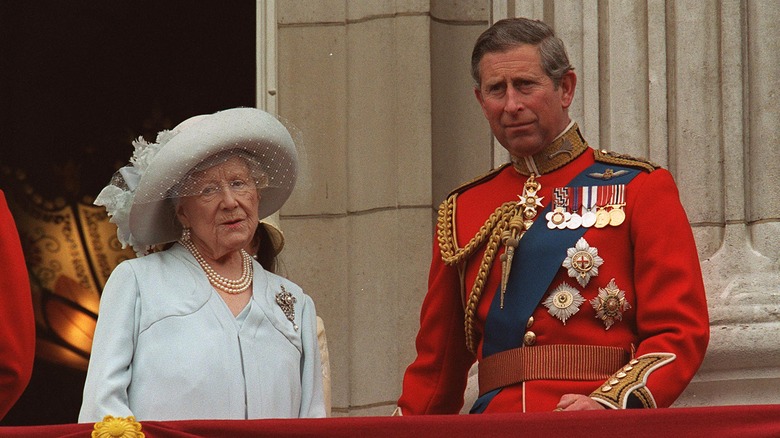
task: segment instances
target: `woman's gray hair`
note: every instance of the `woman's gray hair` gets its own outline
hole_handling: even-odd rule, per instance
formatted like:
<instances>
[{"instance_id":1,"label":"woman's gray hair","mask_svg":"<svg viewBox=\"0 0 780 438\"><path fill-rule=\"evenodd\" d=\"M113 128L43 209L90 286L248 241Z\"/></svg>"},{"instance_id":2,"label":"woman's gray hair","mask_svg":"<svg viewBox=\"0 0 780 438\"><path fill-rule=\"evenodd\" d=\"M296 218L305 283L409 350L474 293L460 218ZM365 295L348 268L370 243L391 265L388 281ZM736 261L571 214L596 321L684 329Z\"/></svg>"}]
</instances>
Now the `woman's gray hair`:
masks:
<instances>
[{"instance_id":1,"label":"woman's gray hair","mask_svg":"<svg viewBox=\"0 0 780 438\"><path fill-rule=\"evenodd\" d=\"M570 63L562 40L555 36L553 29L544 22L520 17L504 19L497 22L480 35L475 44L471 59L471 74L477 86L481 84L479 65L482 58L488 53L505 52L519 46L526 45L536 46L539 51L542 68L547 76L551 78L556 88L560 85L562 76L573 69Z\"/></svg>"}]
</instances>

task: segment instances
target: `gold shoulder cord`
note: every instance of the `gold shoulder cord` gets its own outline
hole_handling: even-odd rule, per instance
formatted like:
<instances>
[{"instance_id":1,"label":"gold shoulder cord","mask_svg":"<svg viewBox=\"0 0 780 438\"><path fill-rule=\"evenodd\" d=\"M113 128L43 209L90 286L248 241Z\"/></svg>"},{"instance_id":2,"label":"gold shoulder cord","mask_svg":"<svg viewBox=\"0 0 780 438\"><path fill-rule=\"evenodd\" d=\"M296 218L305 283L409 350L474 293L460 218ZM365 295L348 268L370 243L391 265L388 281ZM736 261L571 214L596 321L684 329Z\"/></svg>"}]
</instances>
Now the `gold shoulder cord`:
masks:
<instances>
[{"instance_id":1,"label":"gold shoulder cord","mask_svg":"<svg viewBox=\"0 0 780 438\"><path fill-rule=\"evenodd\" d=\"M439 208L437 234L439 247L444 263L450 267L463 262L478 249L489 235L489 238L479 270L468 299L465 312L465 328L467 348L476 355L476 343L474 337L474 322L476 315L476 309L482 294L484 286L491 269L501 235L516 212L517 201L504 203L493 212L473 238L463 248L459 248L454 237L454 212L457 193L443 202Z\"/></svg>"},{"instance_id":2,"label":"gold shoulder cord","mask_svg":"<svg viewBox=\"0 0 780 438\"><path fill-rule=\"evenodd\" d=\"M481 297L485 284L490 273L499 243L508 244L507 248L516 246L523 233L523 222L525 222L525 231L529 227L535 214L536 204L532 208L522 202L514 201L507 202L499 206L489 217L476 234L463 248L459 248L455 236L455 213L457 193L452 195L440 205L438 215L437 238L442 259L446 265L451 266L464 262L469 257L488 239L487 243L477 276L469 295L465 310L465 330L467 347L471 353L476 354L476 345L474 325L477 307ZM526 196L529 185L534 188L533 194L540 186L531 175L526 185ZM504 277L508 277L508 267L504 267L505 273ZM523 213L527 210L533 210L533 214ZM502 301L504 282L502 278ZM532 203L537 202L534 195Z\"/></svg>"}]
</instances>

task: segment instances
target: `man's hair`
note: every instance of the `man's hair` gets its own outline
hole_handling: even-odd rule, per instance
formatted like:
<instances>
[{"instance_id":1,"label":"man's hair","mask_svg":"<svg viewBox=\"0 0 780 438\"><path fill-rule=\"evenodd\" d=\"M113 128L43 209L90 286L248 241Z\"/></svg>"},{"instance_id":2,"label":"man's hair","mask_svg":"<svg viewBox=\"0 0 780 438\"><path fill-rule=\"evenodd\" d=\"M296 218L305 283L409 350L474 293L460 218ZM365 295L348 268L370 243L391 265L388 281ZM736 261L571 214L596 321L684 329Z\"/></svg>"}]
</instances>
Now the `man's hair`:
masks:
<instances>
[{"instance_id":1,"label":"man's hair","mask_svg":"<svg viewBox=\"0 0 780 438\"><path fill-rule=\"evenodd\" d=\"M471 59L471 74L478 87L481 82L479 64L484 55L488 53L505 52L519 46L526 45L536 46L539 52L542 68L547 76L551 78L556 88L558 87L564 74L573 69L570 63L563 43L555 34L552 28L542 21L523 18L509 18L498 21L480 35L475 44Z\"/></svg>"}]
</instances>

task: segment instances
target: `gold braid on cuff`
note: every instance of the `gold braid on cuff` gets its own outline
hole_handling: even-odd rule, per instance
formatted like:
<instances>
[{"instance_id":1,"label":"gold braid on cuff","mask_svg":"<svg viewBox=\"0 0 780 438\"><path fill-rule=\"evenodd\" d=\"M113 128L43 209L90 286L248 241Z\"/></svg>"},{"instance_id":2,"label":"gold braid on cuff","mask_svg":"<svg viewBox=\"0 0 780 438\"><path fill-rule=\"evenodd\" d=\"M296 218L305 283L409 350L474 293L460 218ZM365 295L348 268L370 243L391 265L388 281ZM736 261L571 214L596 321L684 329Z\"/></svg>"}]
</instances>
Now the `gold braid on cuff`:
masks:
<instances>
[{"instance_id":1,"label":"gold braid on cuff","mask_svg":"<svg viewBox=\"0 0 780 438\"><path fill-rule=\"evenodd\" d=\"M626 409L630 395L636 397L644 408L656 408L655 400L649 390L645 385L650 374L657 369L675 360L676 356L670 353L650 353L633 359L614 374L594 392L590 394L591 398L613 409Z\"/></svg>"}]
</instances>

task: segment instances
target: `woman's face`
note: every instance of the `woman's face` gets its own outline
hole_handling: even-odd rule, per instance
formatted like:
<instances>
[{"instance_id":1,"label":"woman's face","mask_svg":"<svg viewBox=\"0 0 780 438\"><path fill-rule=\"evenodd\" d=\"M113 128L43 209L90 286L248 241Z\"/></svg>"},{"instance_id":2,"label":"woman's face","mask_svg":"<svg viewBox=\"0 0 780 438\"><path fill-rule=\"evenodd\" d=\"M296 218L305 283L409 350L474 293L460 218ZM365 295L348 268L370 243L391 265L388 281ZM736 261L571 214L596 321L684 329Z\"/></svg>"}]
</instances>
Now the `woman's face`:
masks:
<instances>
[{"instance_id":1,"label":"woman's face","mask_svg":"<svg viewBox=\"0 0 780 438\"><path fill-rule=\"evenodd\" d=\"M218 259L225 255L243 248L251 241L258 223L259 193L255 182L246 164L242 159L233 157L223 163L192 175L188 185L193 187L187 191L193 195L181 197L176 212L182 226L191 228L191 238L203 254L213 259Z\"/></svg>"}]
</instances>

